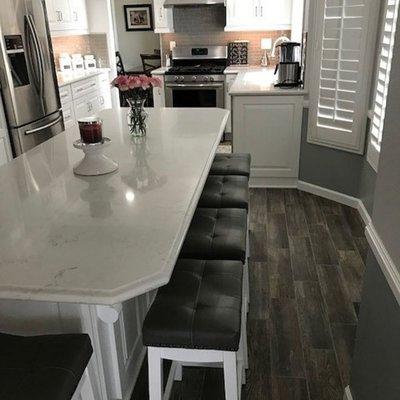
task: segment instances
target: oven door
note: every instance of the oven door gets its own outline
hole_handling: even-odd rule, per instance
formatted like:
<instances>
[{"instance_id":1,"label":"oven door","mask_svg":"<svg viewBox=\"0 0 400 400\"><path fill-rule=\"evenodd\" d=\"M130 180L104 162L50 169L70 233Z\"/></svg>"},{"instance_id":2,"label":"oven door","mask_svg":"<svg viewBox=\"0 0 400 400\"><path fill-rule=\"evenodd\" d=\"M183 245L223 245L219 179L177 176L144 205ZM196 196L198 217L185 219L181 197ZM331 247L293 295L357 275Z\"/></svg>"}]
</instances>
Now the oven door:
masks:
<instances>
[{"instance_id":1,"label":"oven door","mask_svg":"<svg viewBox=\"0 0 400 400\"><path fill-rule=\"evenodd\" d=\"M216 83L205 83L201 84L191 83L184 83L180 84L176 83L166 83L165 87L166 103L166 107L213 107L224 108L224 82L218 82Z\"/></svg>"}]
</instances>

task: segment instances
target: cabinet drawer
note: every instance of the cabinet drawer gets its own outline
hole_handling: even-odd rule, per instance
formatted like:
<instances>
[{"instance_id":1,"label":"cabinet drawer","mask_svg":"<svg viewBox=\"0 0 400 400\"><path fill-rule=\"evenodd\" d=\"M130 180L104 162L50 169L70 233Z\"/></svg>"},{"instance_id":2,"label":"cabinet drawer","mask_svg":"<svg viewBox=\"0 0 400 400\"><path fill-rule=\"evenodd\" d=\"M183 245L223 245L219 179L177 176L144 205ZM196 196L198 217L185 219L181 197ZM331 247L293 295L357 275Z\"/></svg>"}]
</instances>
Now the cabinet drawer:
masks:
<instances>
[{"instance_id":1,"label":"cabinet drawer","mask_svg":"<svg viewBox=\"0 0 400 400\"><path fill-rule=\"evenodd\" d=\"M97 89L98 88L97 77L92 77L75 83L71 85L73 98L74 100L83 96Z\"/></svg>"},{"instance_id":2,"label":"cabinet drawer","mask_svg":"<svg viewBox=\"0 0 400 400\"><path fill-rule=\"evenodd\" d=\"M75 116L73 103L71 102L72 103L64 104L62 108L63 113L63 117L65 126L65 128L68 128L75 124L76 121Z\"/></svg>"},{"instance_id":3,"label":"cabinet drawer","mask_svg":"<svg viewBox=\"0 0 400 400\"><path fill-rule=\"evenodd\" d=\"M59 88L59 92L61 104L63 105L67 103L71 103L73 98L72 97L72 90L70 85L68 85Z\"/></svg>"},{"instance_id":4,"label":"cabinet drawer","mask_svg":"<svg viewBox=\"0 0 400 400\"><path fill-rule=\"evenodd\" d=\"M91 116L96 115L100 108L99 101L99 92L96 90L91 92L85 96L79 99L74 101L74 106L75 118L77 119Z\"/></svg>"}]
</instances>

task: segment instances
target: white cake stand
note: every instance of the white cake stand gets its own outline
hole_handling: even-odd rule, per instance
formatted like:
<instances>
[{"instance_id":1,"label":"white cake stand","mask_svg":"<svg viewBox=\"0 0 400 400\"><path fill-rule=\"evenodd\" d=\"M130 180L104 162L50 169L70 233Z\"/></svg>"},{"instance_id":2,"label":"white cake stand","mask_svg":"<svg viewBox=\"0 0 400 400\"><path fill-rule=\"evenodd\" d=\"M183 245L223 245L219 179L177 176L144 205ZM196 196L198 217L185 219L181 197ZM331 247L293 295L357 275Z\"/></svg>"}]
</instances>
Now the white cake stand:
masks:
<instances>
[{"instance_id":1,"label":"white cake stand","mask_svg":"<svg viewBox=\"0 0 400 400\"><path fill-rule=\"evenodd\" d=\"M80 140L75 141L73 144L74 147L83 151L85 154L84 158L73 168L74 173L78 175L85 176L95 176L107 174L116 171L119 167L117 163L108 157L102 154L104 148L110 145L111 141L108 137L104 137L102 141L98 143L88 144L84 143Z\"/></svg>"}]
</instances>

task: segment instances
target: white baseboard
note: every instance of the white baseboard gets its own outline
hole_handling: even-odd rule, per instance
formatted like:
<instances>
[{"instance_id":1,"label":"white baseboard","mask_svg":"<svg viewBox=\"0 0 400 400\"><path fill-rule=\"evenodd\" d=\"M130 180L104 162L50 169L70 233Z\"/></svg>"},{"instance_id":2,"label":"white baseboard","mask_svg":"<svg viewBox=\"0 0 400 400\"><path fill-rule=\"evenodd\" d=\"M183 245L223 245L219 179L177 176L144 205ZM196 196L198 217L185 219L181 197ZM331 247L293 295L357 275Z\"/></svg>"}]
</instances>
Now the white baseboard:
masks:
<instances>
[{"instance_id":1,"label":"white baseboard","mask_svg":"<svg viewBox=\"0 0 400 400\"><path fill-rule=\"evenodd\" d=\"M363 202L359 199L358 200L358 206L357 208L361 217L363 220L366 226L370 225L372 223L372 219L367 210Z\"/></svg>"},{"instance_id":2,"label":"white baseboard","mask_svg":"<svg viewBox=\"0 0 400 400\"><path fill-rule=\"evenodd\" d=\"M291 178L261 177L251 177L248 185L252 188L297 188L297 182L298 182L297 178Z\"/></svg>"},{"instance_id":3,"label":"white baseboard","mask_svg":"<svg viewBox=\"0 0 400 400\"><path fill-rule=\"evenodd\" d=\"M343 400L353 400L353 399L350 388L348 385L345 389L344 394Z\"/></svg>"},{"instance_id":4,"label":"white baseboard","mask_svg":"<svg viewBox=\"0 0 400 400\"><path fill-rule=\"evenodd\" d=\"M338 192L299 180L298 183L298 189L309 193L314 194L345 205L358 209L360 200L357 198Z\"/></svg>"}]
</instances>

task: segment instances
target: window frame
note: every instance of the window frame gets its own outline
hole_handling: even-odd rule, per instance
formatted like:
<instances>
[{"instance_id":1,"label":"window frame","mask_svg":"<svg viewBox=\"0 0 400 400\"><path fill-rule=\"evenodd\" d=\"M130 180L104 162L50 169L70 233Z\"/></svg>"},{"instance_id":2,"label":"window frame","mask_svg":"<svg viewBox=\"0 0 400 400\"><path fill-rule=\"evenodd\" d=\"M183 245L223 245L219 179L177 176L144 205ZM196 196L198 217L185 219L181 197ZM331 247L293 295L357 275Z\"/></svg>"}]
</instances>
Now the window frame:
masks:
<instances>
[{"instance_id":1,"label":"window frame","mask_svg":"<svg viewBox=\"0 0 400 400\"><path fill-rule=\"evenodd\" d=\"M380 5L378 1L374 0L365 0L368 10L366 24L366 37L365 42L364 55L361 59L364 66L362 71L361 90L359 105L356 110L357 128L352 134L350 144L347 136L346 140L340 137L340 130L336 131L337 137L326 138L319 134L317 121L319 98L319 86L321 70L321 59L323 35L325 10L325 0L310 0L310 12L309 17L311 22L309 32L309 42L307 47L312 50L308 53L307 60L308 72L305 81L309 83L309 112L307 138L307 142L331 148L358 154L364 154L367 132L367 118L370 102L371 84L374 68L374 59L376 55L376 46L368 46L368 43L376 43L376 39L378 30L378 22L380 18Z\"/></svg>"},{"instance_id":2,"label":"window frame","mask_svg":"<svg viewBox=\"0 0 400 400\"><path fill-rule=\"evenodd\" d=\"M368 131L367 158L366 156L368 162L375 171L378 172L381 147L377 148L373 143L372 124L376 99L378 92L378 85L379 63L381 58L382 48L382 44L385 31L386 19L388 4L390 0L384 0L385 3L379 17L379 34L377 39L376 62L374 68L374 73L373 88L370 107L368 114L370 125ZM397 3L397 15L394 24L396 27L400 12L399 0L395 0ZM396 38L396 28L393 33L392 52L394 47ZM391 71L391 65L390 63L389 80L385 87L386 93L389 87ZM383 134L385 115L382 124L382 137L383 139ZM383 110L386 114L386 103ZM382 140L381 138L380 145Z\"/></svg>"}]
</instances>

